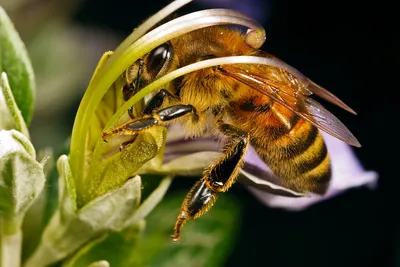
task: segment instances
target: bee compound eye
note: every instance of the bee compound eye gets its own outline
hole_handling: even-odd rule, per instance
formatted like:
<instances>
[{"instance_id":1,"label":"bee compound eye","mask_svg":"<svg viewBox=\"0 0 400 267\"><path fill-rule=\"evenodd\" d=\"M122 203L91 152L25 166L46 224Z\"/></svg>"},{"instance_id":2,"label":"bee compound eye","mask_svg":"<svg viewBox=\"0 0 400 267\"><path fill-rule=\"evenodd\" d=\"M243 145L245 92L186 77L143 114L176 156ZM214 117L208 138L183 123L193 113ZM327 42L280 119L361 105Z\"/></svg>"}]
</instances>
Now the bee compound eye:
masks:
<instances>
[{"instance_id":1,"label":"bee compound eye","mask_svg":"<svg viewBox=\"0 0 400 267\"><path fill-rule=\"evenodd\" d=\"M153 76L157 76L157 75L161 70L167 61L171 56L172 52L172 47L169 43L165 43L161 45L152 50L149 54L147 60L147 66L148 70Z\"/></svg>"}]
</instances>

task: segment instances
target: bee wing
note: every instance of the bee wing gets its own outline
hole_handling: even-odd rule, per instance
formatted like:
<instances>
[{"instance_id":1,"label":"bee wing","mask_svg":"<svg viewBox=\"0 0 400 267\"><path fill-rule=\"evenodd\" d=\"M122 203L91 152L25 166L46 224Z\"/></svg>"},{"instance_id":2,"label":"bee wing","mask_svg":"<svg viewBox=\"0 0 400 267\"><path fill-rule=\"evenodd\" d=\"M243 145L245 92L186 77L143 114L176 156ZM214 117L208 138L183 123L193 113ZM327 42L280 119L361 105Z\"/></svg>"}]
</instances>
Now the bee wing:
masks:
<instances>
[{"instance_id":1,"label":"bee wing","mask_svg":"<svg viewBox=\"0 0 400 267\"><path fill-rule=\"evenodd\" d=\"M315 83L309 79L307 80L311 83L308 86L308 88L311 92L320 97L331 103L336 105L351 113L356 115L356 112L347 105L337 97L333 94L327 90Z\"/></svg>"},{"instance_id":2,"label":"bee wing","mask_svg":"<svg viewBox=\"0 0 400 267\"><path fill-rule=\"evenodd\" d=\"M302 88L301 90L304 95L310 95L313 93L316 95L329 102L336 105L341 108L351 113L356 115L356 112L336 96L324 88L307 78L307 80L309 83L306 88ZM258 51L258 54L263 57L270 58L271 58L278 61L283 61L275 56L270 54L263 51Z\"/></svg>"},{"instance_id":3,"label":"bee wing","mask_svg":"<svg viewBox=\"0 0 400 267\"><path fill-rule=\"evenodd\" d=\"M323 131L349 144L357 147L361 146L359 142L343 123L338 120L333 114L328 111L319 103L303 94L300 94L283 83L258 76L249 73L236 67L226 66L222 66L220 69L222 73L231 77L247 85L253 89L269 97L311 123ZM296 108L300 102L302 105L301 111Z\"/></svg>"},{"instance_id":4,"label":"bee wing","mask_svg":"<svg viewBox=\"0 0 400 267\"><path fill-rule=\"evenodd\" d=\"M355 137L342 122L320 104L316 101L307 97L303 97L306 110L306 113L297 113L301 116L312 123L317 127L331 135L349 144L357 147L361 147L361 145Z\"/></svg>"}]
</instances>

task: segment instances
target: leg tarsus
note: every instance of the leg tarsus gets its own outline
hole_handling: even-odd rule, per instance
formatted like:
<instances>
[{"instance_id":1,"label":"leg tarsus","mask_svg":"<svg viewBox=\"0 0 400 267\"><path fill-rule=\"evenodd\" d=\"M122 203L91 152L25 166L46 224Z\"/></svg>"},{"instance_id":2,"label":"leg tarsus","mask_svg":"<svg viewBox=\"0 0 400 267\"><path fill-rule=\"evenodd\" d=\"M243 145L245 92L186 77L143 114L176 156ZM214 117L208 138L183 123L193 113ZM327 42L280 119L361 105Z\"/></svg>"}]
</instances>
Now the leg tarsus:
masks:
<instances>
[{"instance_id":1,"label":"leg tarsus","mask_svg":"<svg viewBox=\"0 0 400 267\"><path fill-rule=\"evenodd\" d=\"M174 242L178 241L180 237L180 232L182 228L186 221L193 218L197 218L209 210L214 203L216 199L216 192L215 192L207 186L205 181L202 179L195 183L187 195L185 199L182 204L179 215L174 228L175 230L174 234L171 236Z\"/></svg>"},{"instance_id":2,"label":"leg tarsus","mask_svg":"<svg viewBox=\"0 0 400 267\"><path fill-rule=\"evenodd\" d=\"M196 110L193 106L189 105L175 105L162 109L159 111L155 112L151 115L144 115L144 116L131 121L113 129L102 133L102 138L104 142L108 142L107 141L108 136L116 134L125 135L134 135L155 125L161 125L165 122L180 118L189 113L193 114L192 115L192 119L194 120L198 119L198 115Z\"/></svg>"},{"instance_id":3,"label":"leg tarsus","mask_svg":"<svg viewBox=\"0 0 400 267\"><path fill-rule=\"evenodd\" d=\"M108 131L102 133L102 138L104 142L108 142L107 141L108 136L117 134L122 135L135 135L139 132L158 124L158 120L152 117L147 116L145 117L139 118Z\"/></svg>"},{"instance_id":4,"label":"leg tarsus","mask_svg":"<svg viewBox=\"0 0 400 267\"><path fill-rule=\"evenodd\" d=\"M174 242L178 242L180 238L180 233L182 228L188 219L187 212L185 211L181 211L177 219L174 229L174 234L170 236Z\"/></svg>"},{"instance_id":5,"label":"leg tarsus","mask_svg":"<svg viewBox=\"0 0 400 267\"><path fill-rule=\"evenodd\" d=\"M106 143L108 143L107 139L109 135L108 132L102 132L102 136L101 134L102 140Z\"/></svg>"},{"instance_id":6,"label":"leg tarsus","mask_svg":"<svg viewBox=\"0 0 400 267\"><path fill-rule=\"evenodd\" d=\"M132 139L124 142L120 144L119 149L119 151L121 151L125 149L131 144L135 142L136 140L137 135L134 135Z\"/></svg>"}]
</instances>

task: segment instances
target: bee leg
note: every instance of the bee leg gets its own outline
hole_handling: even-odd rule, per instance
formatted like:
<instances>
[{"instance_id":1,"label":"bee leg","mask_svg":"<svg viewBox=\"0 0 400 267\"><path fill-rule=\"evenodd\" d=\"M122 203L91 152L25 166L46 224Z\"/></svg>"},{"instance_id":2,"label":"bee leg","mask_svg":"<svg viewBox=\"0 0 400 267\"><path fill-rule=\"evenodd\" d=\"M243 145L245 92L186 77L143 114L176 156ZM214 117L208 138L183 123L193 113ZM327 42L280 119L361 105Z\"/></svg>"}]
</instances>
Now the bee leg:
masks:
<instances>
[{"instance_id":1,"label":"bee leg","mask_svg":"<svg viewBox=\"0 0 400 267\"><path fill-rule=\"evenodd\" d=\"M206 170L202 178L207 180L207 186L216 192L225 192L235 183L238 176L240 167L243 165L243 158L247 150L249 142L249 134L246 132L232 125L220 122L216 125L219 131L230 138L224 148L224 156Z\"/></svg>"},{"instance_id":2,"label":"bee leg","mask_svg":"<svg viewBox=\"0 0 400 267\"><path fill-rule=\"evenodd\" d=\"M124 124L109 131L106 131L102 133L102 138L104 142L107 142L107 138L111 135L130 135L134 136L140 132L150 127L158 124L158 120L150 116L148 116L139 118Z\"/></svg>"},{"instance_id":3,"label":"bee leg","mask_svg":"<svg viewBox=\"0 0 400 267\"><path fill-rule=\"evenodd\" d=\"M216 200L217 193L227 191L233 184L238 176L239 170L243 163L243 158L247 149L249 141L249 134L236 127L219 121L218 126L219 131L231 138L230 139L224 149L224 156L206 170L201 180L198 181L190 190L183 203L175 225L175 233L171 236L174 242L179 241L181 229L187 220L197 218L208 211Z\"/></svg>"},{"instance_id":4,"label":"bee leg","mask_svg":"<svg viewBox=\"0 0 400 267\"><path fill-rule=\"evenodd\" d=\"M131 144L135 142L136 140L137 135L138 134L134 135L132 139L125 142L121 143L119 147L119 151L122 151L123 150Z\"/></svg>"},{"instance_id":5,"label":"bee leg","mask_svg":"<svg viewBox=\"0 0 400 267\"><path fill-rule=\"evenodd\" d=\"M142 112L143 115L151 115L154 111L155 110L162 106L165 101L166 98L172 98L176 97L171 94L171 93L164 89L161 89L157 94L153 96L153 97L145 107ZM120 151L127 147L129 145L133 143L136 139L136 134L134 138L121 144L119 149ZM136 119L133 114L133 107L131 107L128 111L129 116L134 120L136 120Z\"/></svg>"},{"instance_id":6,"label":"bee leg","mask_svg":"<svg viewBox=\"0 0 400 267\"><path fill-rule=\"evenodd\" d=\"M143 60L140 59L137 63L132 64L123 74L126 83L122 90L124 100L127 101L135 94L137 93L141 79L142 74L143 70ZM134 112L134 108L130 107L128 111L128 115L133 119L135 118Z\"/></svg>"},{"instance_id":7,"label":"bee leg","mask_svg":"<svg viewBox=\"0 0 400 267\"><path fill-rule=\"evenodd\" d=\"M157 94L152 97L152 98L145 107L142 112L143 115L150 115L157 109L161 107L164 103L166 99L172 99L177 97L173 95L170 92L165 89L161 89ZM129 116L133 119L135 119L135 118L133 114L133 107L131 107L128 111Z\"/></svg>"},{"instance_id":8,"label":"bee leg","mask_svg":"<svg viewBox=\"0 0 400 267\"><path fill-rule=\"evenodd\" d=\"M164 103L166 99L171 99L175 98L175 96L165 89L161 89L157 94L152 97L152 98L145 107L142 112L143 115L150 115L157 109L161 107Z\"/></svg>"},{"instance_id":9,"label":"bee leg","mask_svg":"<svg viewBox=\"0 0 400 267\"><path fill-rule=\"evenodd\" d=\"M106 143L108 136L116 134L123 135L135 135L140 132L149 128L156 125L163 125L167 122L181 117L187 114L191 113L194 121L198 120L198 114L195 108L191 105L175 105L168 107L152 113L151 115L145 115L132 121L131 121L109 131L102 133L102 138Z\"/></svg>"},{"instance_id":10,"label":"bee leg","mask_svg":"<svg viewBox=\"0 0 400 267\"><path fill-rule=\"evenodd\" d=\"M124 100L126 101L130 99L134 93L135 89L132 84L127 84L123 87L122 91ZM135 119L134 111L134 107L132 106L131 106L128 111L128 115L129 115L131 119Z\"/></svg>"},{"instance_id":11,"label":"bee leg","mask_svg":"<svg viewBox=\"0 0 400 267\"><path fill-rule=\"evenodd\" d=\"M215 192L207 186L206 179L203 178L195 183L189 192L185 199L183 203L178 217L174 228L175 232L171 237L175 243L180 240L180 233L181 229L187 220L199 217L204 213L209 210L214 203L216 199L216 192Z\"/></svg>"}]
</instances>

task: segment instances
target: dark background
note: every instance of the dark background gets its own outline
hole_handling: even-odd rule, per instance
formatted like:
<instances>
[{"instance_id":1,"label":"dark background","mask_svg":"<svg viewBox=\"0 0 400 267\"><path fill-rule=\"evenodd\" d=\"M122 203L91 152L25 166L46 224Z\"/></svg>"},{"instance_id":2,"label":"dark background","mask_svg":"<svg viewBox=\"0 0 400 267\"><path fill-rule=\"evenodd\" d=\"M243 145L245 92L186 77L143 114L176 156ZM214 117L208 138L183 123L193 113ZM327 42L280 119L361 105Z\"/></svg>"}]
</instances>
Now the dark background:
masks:
<instances>
[{"instance_id":1,"label":"dark background","mask_svg":"<svg viewBox=\"0 0 400 267\"><path fill-rule=\"evenodd\" d=\"M267 32L267 40L263 50L276 55L337 95L359 113L356 117L329 105L325 105L347 125L364 146L355 152L366 169L377 171L380 175L377 189L373 191L366 188L353 189L333 199L314 206L302 212L289 212L265 207L240 185L229 191L243 203L244 215L237 245L225 266L338 266L396 266L397 204L399 200L397 192L398 139L399 89L398 57L399 41L399 30L395 23L396 17L395 8L381 1L370 2L330 1L295 1L277 0L261 3L259 7L268 8L267 16L260 20ZM128 35L132 29L147 17L157 11L170 1L88 0L75 12L74 19L77 23L110 29L124 36ZM179 12L183 13L207 7L192 3ZM175 183L172 188L190 187L191 183L180 180L179 184Z\"/></svg>"}]
</instances>

